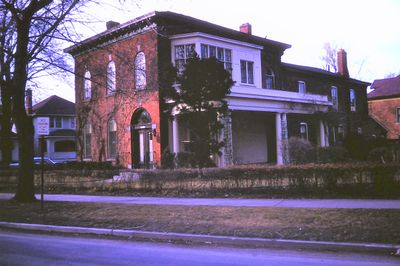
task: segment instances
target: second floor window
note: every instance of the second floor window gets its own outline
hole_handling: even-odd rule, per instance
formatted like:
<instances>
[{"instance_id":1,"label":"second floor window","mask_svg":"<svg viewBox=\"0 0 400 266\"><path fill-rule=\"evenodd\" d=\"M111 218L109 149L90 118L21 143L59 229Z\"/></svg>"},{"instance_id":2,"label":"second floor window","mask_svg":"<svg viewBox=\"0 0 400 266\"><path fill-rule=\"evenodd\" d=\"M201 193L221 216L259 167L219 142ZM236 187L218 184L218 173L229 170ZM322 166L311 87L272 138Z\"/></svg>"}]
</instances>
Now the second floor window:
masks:
<instances>
[{"instance_id":1,"label":"second floor window","mask_svg":"<svg viewBox=\"0 0 400 266\"><path fill-rule=\"evenodd\" d=\"M50 117L49 122L49 127L52 128L62 128L62 117Z\"/></svg>"},{"instance_id":2,"label":"second floor window","mask_svg":"<svg viewBox=\"0 0 400 266\"><path fill-rule=\"evenodd\" d=\"M232 71L232 51L229 49L203 44L201 44L201 58L203 59L207 58L214 57L224 64L224 68L230 72Z\"/></svg>"},{"instance_id":3,"label":"second floor window","mask_svg":"<svg viewBox=\"0 0 400 266\"><path fill-rule=\"evenodd\" d=\"M356 96L355 91L354 89L350 89L349 99L350 101L350 111L355 112L356 110Z\"/></svg>"},{"instance_id":4,"label":"second floor window","mask_svg":"<svg viewBox=\"0 0 400 266\"><path fill-rule=\"evenodd\" d=\"M179 73L183 73L184 68L186 63L188 59L194 57L196 53L195 50L195 44L188 44L184 45L179 45L175 46L175 66L178 70Z\"/></svg>"},{"instance_id":5,"label":"second floor window","mask_svg":"<svg viewBox=\"0 0 400 266\"><path fill-rule=\"evenodd\" d=\"M273 73L271 69L267 69L266 74L266 89L274 89L275 85L274 87L274 77Z\"/></svg>"},{"instance_id":6,"label":"second floor window","mask_svg":"<svg viewBox=\"0 0 400 266\"><path fill-rule=\"evenodd\" d=\"M396 110L396 119L397 123L400 123L400 107L397 107Z\"/></svg>"},{"instance_id":7,"label":"second floor window","mask_svg":"<svg viewBox=\"0 0 400 266\"><path fill-rule=\"evenodd\" d=\"M91 92L92 88L91 79L91 75L89 71L87 69L84 74L84 100L87 100L91 98Z\"/></svg>"},{"instance_id":8,"label":"second floor window","mask_svg":"<svg viewBox=\"0 0 400 266\"><path fill-rule=\"evenodd\" d=\"M336 110L338 110L338 102L337 87L333 86L331 86L331 95L332 107Z\"/></svg>"},{"instance_id":9,"label":"second floor window","mask_svg":"<svg viewBox=\"0 0 400 266\"><path fill-rule=\"evenodd\" d=\"M303 81L298 81L298 92L302 94L305 94L306 92L306 83Z\"/></svg>"},{"instance_id":10,"label":"second floor window","mask_svg":"<svg viewBox=\"0 0 400 266\"><path fill-rule=\"evenodd\" d=\"M107 95L113 94L115 92L116 88L116 72L115 63L112 61L110 61L107 66Z\"/></svg>"},{"instance_id":11,"label":"second floor window","mask_svg":"<svg viewBox=\"0 0 400 266\"><path fill-rule=\"evenodd\" d=\"M136 56L134 65L135 81L135 86L137 90L140 90L145 89L146 83L146 64L145 55L143 52L139 52Z\"/></svg>"},{"instance_id":12,"label":"second floor window","mask_svg":"<svg viewBox=\"0 0 400 266\"><path fill-rule=\"evenodd\" d=\"M248 84L254 84L254 74L253 70L254 62L242 60L240 60L241 72L241 83Z\"/></svg>"}]
</instances>

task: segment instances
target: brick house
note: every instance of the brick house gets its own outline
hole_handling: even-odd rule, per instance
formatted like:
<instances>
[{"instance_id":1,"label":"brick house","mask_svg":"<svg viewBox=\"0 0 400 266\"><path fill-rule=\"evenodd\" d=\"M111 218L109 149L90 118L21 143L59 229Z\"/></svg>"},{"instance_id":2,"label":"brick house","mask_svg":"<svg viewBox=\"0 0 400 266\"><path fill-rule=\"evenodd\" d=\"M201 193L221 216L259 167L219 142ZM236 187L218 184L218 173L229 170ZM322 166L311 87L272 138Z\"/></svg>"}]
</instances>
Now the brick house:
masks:
<instances>
[{"instance_id":1,"label":"brick house","mask_svg":"<svg viewBox=\"0 0 400 266\"><path fill-rule=\"evenodd\" d=\"M387 139L400 139L400 75L393 78L389 78L377 80L374 80L371 86L372 91L368 94L368 101L369 113L372 118L383 127L388 131L386 135Z\"/></svg>"},{"instance_id":2,"label":"brick house","mask_svg":"<svg viewBox=\"0 0 400 266\"><path fill-rule=\"evenodd\" d=\"M280 58L290 45L252 35L250 23L243 24L238 31L172 12L153 12L123 24L109 21L105 31L66 49L75 59L75 79L78 143L78 159L100 161L109 160L127 167L140 168L159 166L162 159L162 153L167 150L176 154L185 150L185 142L190 140L189 131L177 113L172 119L163 113L163 103L159 93L163 83L163 71L168 64L172 63L180 69L184 66L185 60L196 52L202 59L215 55L231 72L235 84L227 97L230 113L224 119L225 125L223 134L225 143L222 153L216 160L218 166L247 163L284 163L284 151L282 143L290 137L302 137L320 146L340 145L345 135L351 132L363 132L363 122L368 116L366 88L369 84L349 77L346 52L341 49L338 54L338 74L316 68L283 63Z\"/></svg>"}]
</instances>

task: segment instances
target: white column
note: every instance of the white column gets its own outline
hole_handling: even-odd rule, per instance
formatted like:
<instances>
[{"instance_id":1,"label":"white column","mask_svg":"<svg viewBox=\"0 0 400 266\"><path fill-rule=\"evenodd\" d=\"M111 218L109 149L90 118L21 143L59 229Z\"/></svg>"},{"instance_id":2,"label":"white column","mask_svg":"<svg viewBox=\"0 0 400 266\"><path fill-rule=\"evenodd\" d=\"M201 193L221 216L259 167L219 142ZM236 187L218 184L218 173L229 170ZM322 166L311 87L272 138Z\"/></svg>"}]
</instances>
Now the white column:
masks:
<instances>
[{"instance_id":1,"label":"white column","mask_svg":"<svg viewBox=\"0 0 400 266\"><path fill-rule=\"evenodd\" d=\"M179 131L178 120L177 116L174 116L172 122L172 141L173 153L178 153L179 151Z\"/></svg>"},{"instance_id":2,"label":"white column","mask_svg":"<svg viewBox=\"0 0 400 266\"><path fill-rule=\"evenodd\" d=\"M320 132L319 136L320 142L320 147L325 147L327 146L325 130L325 126L323 121L321 119L319 124Z\"/></svg>"},{"instance_id":3,"label":"white column","mask_svg":"<svg viewBox=\"0 0 400 266\"><path fill-rule=\"evenodd\" d=\"M281 113L276 113L276 151L277 163L278 165L282 165L283 164L282 147L282 131L281 127L282 123L281 118Z\"/></svg>"}]
</instances>

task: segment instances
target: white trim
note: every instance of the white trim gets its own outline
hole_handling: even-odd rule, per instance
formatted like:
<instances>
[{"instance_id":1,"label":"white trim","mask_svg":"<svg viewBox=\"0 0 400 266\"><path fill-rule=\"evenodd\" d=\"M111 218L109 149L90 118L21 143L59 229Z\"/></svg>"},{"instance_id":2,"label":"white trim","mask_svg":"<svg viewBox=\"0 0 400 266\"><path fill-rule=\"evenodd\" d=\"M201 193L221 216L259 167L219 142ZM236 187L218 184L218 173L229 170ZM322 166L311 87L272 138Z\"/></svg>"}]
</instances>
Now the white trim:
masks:
<instances>
[{"instance_id":1,"label":"white trim","mask_svg":"<svg viewBox=\"0 0 400 266\"><path fill-rule=\"evenodd\" d=\"M174 35L169 38L170 40L183 39L196 37L200 37L208 39L213 40L224 42L229 44L233 44L252 48L263 50L263 46L261 46L245 42L235 40L221 37L204 33L200 32L191 32L193 33L178 34Z\"/></svg>"}]
</instances>

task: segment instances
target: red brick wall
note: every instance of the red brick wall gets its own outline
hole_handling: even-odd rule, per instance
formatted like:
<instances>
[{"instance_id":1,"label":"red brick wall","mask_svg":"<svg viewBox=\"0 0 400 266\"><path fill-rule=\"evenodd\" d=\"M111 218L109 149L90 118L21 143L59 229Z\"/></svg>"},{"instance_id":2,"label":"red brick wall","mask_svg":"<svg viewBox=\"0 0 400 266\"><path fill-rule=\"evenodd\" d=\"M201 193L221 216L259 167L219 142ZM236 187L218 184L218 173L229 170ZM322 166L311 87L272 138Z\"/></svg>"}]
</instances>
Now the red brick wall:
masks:
<instances>
[{"instance_id":1,"label":"red brick wall","mask_svg":"<svg viewBox=\"0 0 400 266\"><path fill-rule=\"evenodd\" d=\"M379 123L388 129L387 136L388 139L398 139L400 135L400 123L397 123L396 110L398 108L400 108L400 98L394 98L392 99L371 100L368 102L369 108L369 114L375 119L379 121Z\"/></svg>"},{"instance_id":2,"label":"red brick wall","mask_svg":"<svg viewBox=\"0 0 400 266\"><path fill-rule=\"evenodd\" d=\"M131 139L130 124L133 113L140 108L147 109L152 119L152 123L156 125L159 137L160 120L158 82L157 34L151 30L137 35L79 55L75 59L76 78L75 79L78 134L82 141L81 129L86 119L92 123L92 161L107 161L107 122L112 114L117 124L117 157L115 161L126 167L131 164ZM134 62L137 52L144 52L146 61L146 77L147 85L145 90L135 90L134 77ZM116 93L112 95L106 95L106 81L107 65L110 59L114 61L116 68ZM86 68L91 72L92 84L92 97L90 101L83 101L83 76ZM160 138L153 138L154 156L155 163L159 164L161 157ZM78 141L78 160L82 149Z\"/></svg>"}]
</instances>

